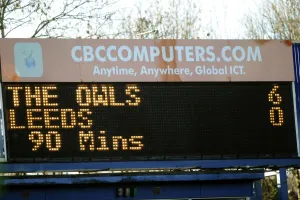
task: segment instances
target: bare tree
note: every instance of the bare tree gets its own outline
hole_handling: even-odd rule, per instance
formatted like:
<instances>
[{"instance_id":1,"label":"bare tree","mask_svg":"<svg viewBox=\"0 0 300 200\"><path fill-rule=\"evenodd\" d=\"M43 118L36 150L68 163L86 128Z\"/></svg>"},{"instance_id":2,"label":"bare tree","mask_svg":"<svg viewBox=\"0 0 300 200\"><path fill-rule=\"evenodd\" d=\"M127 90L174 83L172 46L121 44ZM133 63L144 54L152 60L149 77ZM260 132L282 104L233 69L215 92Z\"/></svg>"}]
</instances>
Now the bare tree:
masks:
<instances>
[{"instance_id":1,"label":"bare tree","mask_svg":"<svg viewBox=\"0 0 300 200\"><path fill-rule=\"evenodd\" d=\"M103 27L111 22L113 16L116 11L109 7L116 2L113 0L61 0L57 1L51 0L0 0L0 32L2 38L8 37L12 33L25 27L32 30L31 38L42 37L75 37L79 35L86 37L96 36L100 38L103 33Z\"/></svg>"},{"instance_id":2,"label":"bare tree","mask_svg":"<svg viewBox=\"0 0 300 200\"><path fill-rule=\"evenodd\" d=\"M119 37L126 38L140 38L144 39L148 38L173 39L190 39L199 37L201 33L201 12L199 3L193 0L169 0L168 4L164 4L161 0L155 0L145 7L141 4L137 4L134 10L130 10L128 15L124 16L124 20L121 25L121 29L125 32ZM137 17L132 17L135 10L137 15Z\"/></svg>"},{"instance_id":3,"label":"bare tree","mask_svg":"<svg viewBox=\"0 0 300 200\"><path fill-rule=\"evenodd\" d=\"M246 29L246 37L253 39L283 39L300 40L300 0L264 0L262 4L259 6L258 11L254 12L250 12L245 15L243 22L242 22Z\"/></svg>"}]
</instances>

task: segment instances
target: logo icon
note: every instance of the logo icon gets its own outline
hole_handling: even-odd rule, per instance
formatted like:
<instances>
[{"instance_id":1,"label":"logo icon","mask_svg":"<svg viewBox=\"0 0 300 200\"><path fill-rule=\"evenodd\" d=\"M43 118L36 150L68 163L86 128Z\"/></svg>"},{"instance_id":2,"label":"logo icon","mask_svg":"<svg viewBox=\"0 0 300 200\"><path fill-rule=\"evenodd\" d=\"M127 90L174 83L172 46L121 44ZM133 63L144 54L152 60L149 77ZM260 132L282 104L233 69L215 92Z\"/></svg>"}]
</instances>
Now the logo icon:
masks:
<instances>
[{"instance_id":1,"label":"logo icon","mask_svg":"<svg viewBox=\"0 0 300 200\"><path fill-rule=\"evenodd\" d=\"M43 74L43 66L42 49L40 44L38 43L25 43L21 42L23 43L16 43L14 47L14 48L15 70L17 75L20 77L41 77Z\"/></svg>"},{"instance_id":2,"label":"logo icon","mask_svg":"<svg viewBox=\"0 0 300 200\"><path fill-rule=\"evenodd\" d=\"M27 51L24 51L23 53L26 57L24 60L27 67L30 68L35 68L36 63L35 65L35 60L32 56L33 52L32 49L30 53L29 56Z\"/></svg>"}]
</instances>

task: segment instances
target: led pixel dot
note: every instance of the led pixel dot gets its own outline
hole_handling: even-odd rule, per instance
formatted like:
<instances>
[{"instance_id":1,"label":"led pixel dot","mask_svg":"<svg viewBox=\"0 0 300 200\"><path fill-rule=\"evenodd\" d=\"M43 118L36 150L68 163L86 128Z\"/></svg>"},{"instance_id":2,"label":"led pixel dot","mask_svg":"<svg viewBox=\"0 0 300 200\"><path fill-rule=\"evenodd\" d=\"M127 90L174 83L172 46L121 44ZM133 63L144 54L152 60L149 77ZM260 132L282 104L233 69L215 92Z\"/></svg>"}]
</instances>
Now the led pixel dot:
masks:
<instances>
[{"instance_id":1,"label":"led pixel dot","mask_svg":"<svg viewBox=\"0 0 300 200\"><path fill-rule=\"evenodd\" d=\"M14 107L19 107L20 103L19 100L20 102L19 97L19 90L21 90L24 88L22 87L9 87L6 89L14 91L13 92L13 103Z\"/></svg>"},{"instance_id":2,"label":"led pixel dot","mask_svg":"<svg viewBox=\"0 0 300 200\"><path fill-rule=\"evenodd\" d=\"M81 131L79 132L80 142L80 149L81 151L85 151L86 150L85 143L90 142L89 149L89 150L94 151L95 149L94 135L92 131L88 131L88 133L83 132L85 131Z\"/></svg>"},{"instance_id":3,"label":"led pixel dot","mask_svg":"<svg viewBox=\"0 0 300 200\"><path fill-rule=\"evenodd\" d=\"M50 129L58 129L61 127L57 125L51 125L51 122L54 121L58 121L60 120L59 117L55 117L51 116L53 117L49 116L52 114L50 113L59 112L59 109L44 109L44 114L45 128Z\"/></svg>"},{"instance_id":4,"label":"led pixel dot","mask_svg":"<svg viewBox=\"0 0 300 200\"><path fill-rule=\"evenodd\" d=\"M279 107L272 107L270 111L270 119L271 123L275 126L282 126L284 121L284 117L282 109ZM278 116L276 119L275 114L277 111Z\"/></svg>"},{"instance_id":5,"label":"led pixel dot","mask_svg":"<svg viewBox=\"0 0 300 200\"><path fill-rule=\"evenodd\" d=\"M107 106L109 105L108 100L108 91L107 87L103 86L101 88L101 92L104 94L98 94L99 92L99 90L97 86L93 86L92 88L93 104L95 106Z\"/></svg>"},{"instance_id":6,"label":"led pixel dot","mask_svg":"<svg viewBox=\"0 0 300 200\"><path fill-rule=\"evenodd\" d=\"M9 112L9 121L10 129L24 129L27 127L20 125L16 125L16 116L15 111L14 109L10 109Z\"/></svg>"},{"instance_id":7,"label":"led pixel dot","mask_svg":"<svg viewBox=\"0 0 300 200\"><path fill-rule=\"evenodd\" d=\"M138 106L141 102L141 101L140 97L137 97L136 94L131 94L131 91L138 92L136 93L140 92L139 88L137 86L133 85L134 86L128 86L126 90L126 94L132 98L135 99L135 102L132 102L132 100L126 100L126 103L128 103L128 105L133 106Z\"/></svg>"},{"instance_id":8,"label":"led pixel dot","mask_svg":"<svg viewBox=\"0 0 300 200\"><path fill-rule=\"evenodd\" d=\"M279 88L279 86L275 85L272 90L269 94L268 96L269 100L269 102L271 102L275 105L279 105L282 101L282 96L281 98L280 94L276 93ZM276 97L276 99L273 98Z\"/></svg>"},{"instance_id":9,"label":"led pixel dot","mask_svg":"<svg viewBox=\"0 0 300 200\"><path fill-rule=\"evenodd\" d=\"M49 150L50 151L59 151L61 147L61 138L60 134L56 131L49 131L47 135L46 133L46 146ZM54 137L54 142L52 142L52 137Z\"/></svg>"},{"instance_id":10,"label":"led pixel dot","mask_svg":"<svg viewBox=\"0 0 300 200\"><path fill-rule=\"evenodd\" d=\"M282 126L284 122L284 117L283 110L278 106L281 104L282 100L282 98L278 92L279 86L275 84L271 92L269 93L268 98L269 102L270 102L274 105L278 105L277 107L271 107L270 114L270 121L273 125L274 126ZM275 113L277 113L277 119Z\"/></svg>"},{"instance_id":11,"label":"led pixel dot","mask_svg":"<svg viewBox=\"0 0 300 200\"><path fill-rule=\"evenodd\" d=\"M40 125L35 125L35 123L43 120L43 118L39 116L34 117L36 116L33 115L40 114L42 111L42 109L27 109L27 116L28 128L31 129L41 129L44 127Z\"/></svg>"},{"instance_id":12,"label":"led pixel dot","mask_svg":"<svg viewBox=\"0 0 300 200\"><path fill-rule=\"evenodd\" d=\"M87 129L91 128L92 124L93 126L93 121L89 119L89 117L87 116L92 115L92 112L88 109L80 109L78 113L78 118L82 121L78 122L78 125L83 129Z\"/></svg>"},{"instance_id":13,"label":"led pixel dot","mask_svg":"<svg viewBox=\"0 0 300 200\"><path fill-rule=\"evenodd\" d=\"M55 90L56 92L57 88L56 86L43 86L42 88L43 104L44 106L57 107L58 105L58 103L56 102L50 103L49 100L52 99L56 99L58 98L57 94L49 94L49 91L54 90Z\"/></svg>"},{"instance_id":14,"label":"led pixel dot","mask_svg":"<svg viewBox=\"0 0 300 200\"><path fill-rule=\"evenodd\" d=\"M42 105L41 101L42 103L41 96L40 87L36 86L33 90L31 87L27 86L25 88L26 103L26 107L27 105L28 107L33 105L32 102L32 100L36 100L35 101L36 106L40 106Z\"/></svg>"},{"instance_id":15,"label":"led pixel dot","mask_svg":"<svg viewBox=\"0 0 300 200\"><path fill-rule=\"evenodd\" d=\"M69 128L67 129L75 128L77 120L76 117L76 111L75 113L74 109L61 109L61 120L62 128ZM69 121L71 122L68 122L68 120L69 118L70 119ZM82 118L82 114L81 112L81 116ZM70 118L67 117L70 116Z\"/></svg>"},{"instance_id":16,"label":"led pixel dot","mask_svg":"<svg viewBox=\"0 0 300 200\"><path fill-rule=\"evenodd\" d=\"M98 136L99 141L100 139L100 145L101 143L100 147L97 148L97 150L102 151L108 151L109 149L107 145L108 145L107 142L107 140L105 136ZM104 135L107 133L104 131L100 131L100 135Z\"/></svg>"},{"instance_id":17,"label":"led pixel dot","mask_svg":"<svg viewBox=\"0 0 300 200\"><path fill-rule=\"evenodd\" d=\"M39 131L32 131L29 135L29 140L34 144L32 148L32 151L37 151L41 146L44 141L43 134Z\"/></svg>"}]
</instances>

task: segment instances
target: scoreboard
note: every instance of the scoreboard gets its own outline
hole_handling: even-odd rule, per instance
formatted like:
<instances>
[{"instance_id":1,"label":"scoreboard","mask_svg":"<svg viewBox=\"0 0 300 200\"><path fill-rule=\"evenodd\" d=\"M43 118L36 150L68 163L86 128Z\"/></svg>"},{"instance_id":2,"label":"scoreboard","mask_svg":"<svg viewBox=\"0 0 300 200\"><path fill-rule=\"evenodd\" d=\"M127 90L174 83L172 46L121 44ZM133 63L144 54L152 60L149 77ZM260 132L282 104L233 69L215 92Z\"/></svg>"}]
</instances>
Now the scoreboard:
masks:
<instances>
[{"instance_id":1,"label":"scoreboard","mask_svg":"<svg viewBox=\"0 0 300 200\"><path fill-rule=\"evenodd\" d=\"M257 59L258 64L248 61L239 65L222 64L217 58L213 67L202 66L201 76L199 70L200 66L196 63L195 67L185 60L179 65L179 59L169 62L168 67L159 71L158 80L154 69L152 73L144 65L140 68L139 63L131 62L133 74L129 79L130 71L126 72L127 67L116 67L109 73L102 73L104 67L99 67L99 60L84 63L84 59L91 58L91 51L82 51L82 60L68 40L54 40L55 44L63 46L62 53L49 51L47 41L39 40L43 61L38 60L38 52L31 63L33 72L27 74L28 66L22 70L18 69L18 62L15 55L2 60L2 89L5 133L8 161L58 161L116 160L183 159L224 158L267 158L294 157L298 155L293 86L292 56L289 45L273 42L280 52L280 62L267 61L267 45L257 45L260 49ZM16 52L17 44L25 44L26 49L35 48L31 40L19 41L10 40L6 45ZM69 62L61 60L53 61L48 58L64 55ZM39 75L34 72L41 64L43 72ZM286 62L285 75L281 70L281 62ZM74 69L67 74L62 72L70 66ZM242 54L233 54L232 59L241 58ZM112 60L103 63L109 67ZM126 56L115 54L122 60ZM8 50L1 50L1 55L5 54ZM150 48L149 59L153 53ZM161 65L166 64L160 60ZM88 77L87 73L93 73Z\"/></svg>"},{"instance_id":2,"label":"scoreboard","mask_svg":"<svg viewBox=\"0 0 300 200\"><path fill-rule=\"evenodd\" d=\"M260 154L267 156L292 155L297 153L296 145L292 85L286 82L272 83L253 83L108 83L65 83L51 83L4 84L6 123L8 133L9 155L14 158L69 158L76 157L97 159L115 157L182 156L225 155L255 156Z\"/></svg>"}]
</instances>

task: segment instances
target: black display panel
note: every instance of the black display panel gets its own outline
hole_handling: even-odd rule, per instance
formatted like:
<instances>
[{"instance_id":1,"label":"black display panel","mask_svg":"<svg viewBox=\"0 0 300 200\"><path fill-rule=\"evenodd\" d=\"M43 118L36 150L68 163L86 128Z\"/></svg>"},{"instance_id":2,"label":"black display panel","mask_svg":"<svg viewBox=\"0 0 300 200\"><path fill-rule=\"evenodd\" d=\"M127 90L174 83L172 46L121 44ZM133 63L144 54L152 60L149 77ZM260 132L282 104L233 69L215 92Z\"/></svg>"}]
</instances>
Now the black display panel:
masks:
<instances>
[{"instance_id":1,"label":"black display panel","mask_svg":"<svg viewBox=\"0 0 300 200\"><path fill-rule=\"evenodd\" d=\"M288 82L273 83L265 82L226 82L202 83L198 82L168 83L155 83L3 83L4 106L8 155L8 161L48 161L61 160L65 161L84 160L140 160L155 159L226 158L289 157L296 156L297 150L292 88L292 84Z\"/></svg>"}]
</instances>

